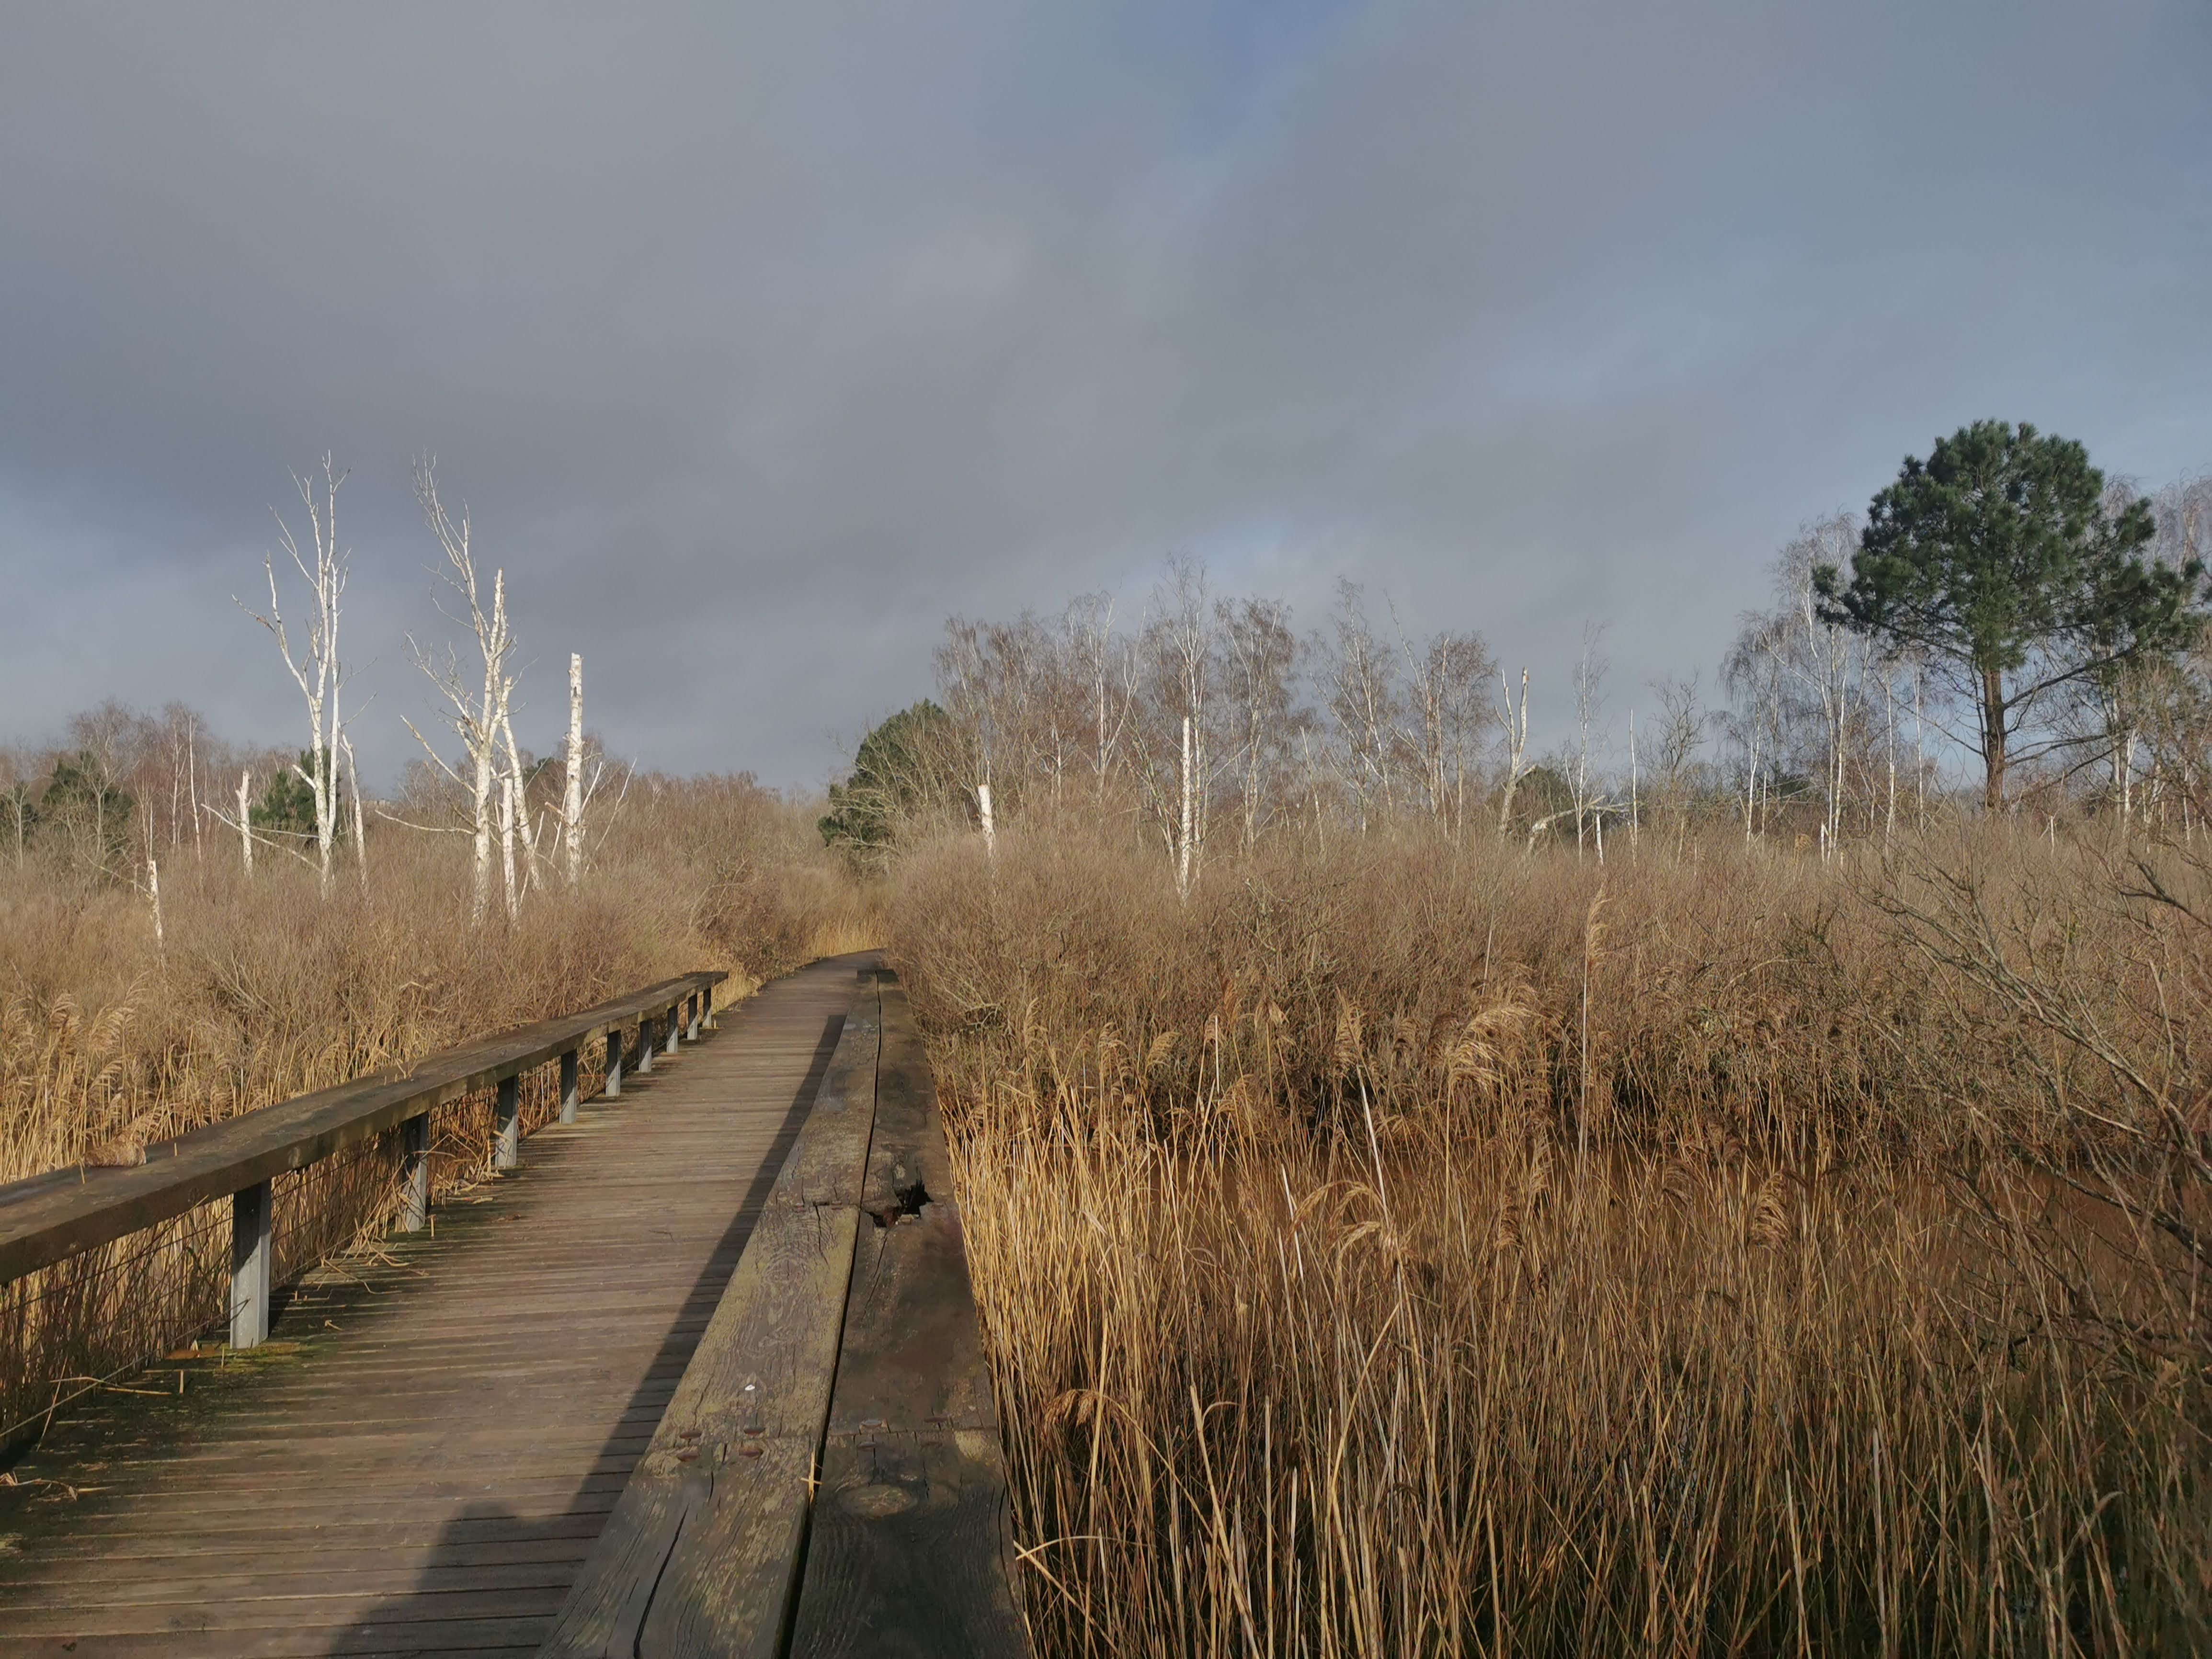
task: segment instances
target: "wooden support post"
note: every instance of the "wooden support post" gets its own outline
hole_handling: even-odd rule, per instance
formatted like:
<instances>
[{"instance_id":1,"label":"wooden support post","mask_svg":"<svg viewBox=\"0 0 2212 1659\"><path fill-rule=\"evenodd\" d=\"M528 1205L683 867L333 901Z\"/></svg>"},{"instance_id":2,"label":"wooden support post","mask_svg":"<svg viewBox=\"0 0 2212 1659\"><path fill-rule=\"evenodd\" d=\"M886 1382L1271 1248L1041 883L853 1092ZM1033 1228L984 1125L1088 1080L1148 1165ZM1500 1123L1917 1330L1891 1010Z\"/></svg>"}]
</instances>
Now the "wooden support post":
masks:
<instances>
[{"instance_id":1,"label":"wooden support post","mask_svg":"<svg viewBox=\"0 0 2212 1659\"><path fill-rule=\"evenodd\" d=\"M497 1085L496 1125L497 1128L494 1164L495 1169L507 1170L518 1167L520 1161L520 1075L501 1079Z\"/></svg>"},{"instance_id":2,"label":"wooden support post","mask_svg":"<svg viewBox=\"0 0 2212 1659\"><path fill-rule=\"evenodd\" d=\"M637 1042L637 1060L636 1070L641 1075L651 1073L655 1050L658 1045L652 1017L642 1013L640 1017Z\"/></svg>"},{"instance_id":3,"label":"wooden support post","mask_svg":"<svg viewBox=\"0 0 2212 1659\"><path fill-rule=\"evenodd\" d=\"M679 1040L680 1030L678 1005L672 1005L664 1017L664 1024L662 1029L664 1053L672 1055L676 1052Z\"/></svg>"},{"instance_id":4,"label":"wooden support post","mask_svg":"<svg viewBox=\"0 0 2212 1659\"><path fill-rule=\"evenodd\" d=\"M269 1334L270 1296L273 1286L273 1193L271 1182L266 1180L234 1194L231 1297L231 1346L241 1349L258 1346Z\"/></svg>"},{"instance_id":5,"label":"wooden support post","mask_svg":"<svg viewBox=\"0 0 2212 1659\"><path fill-rule=\"evenodd\" d=\"M620 1097L622 1085L623 1034L618 1028L607 1032L606 1038L604 1094L608 1097Z\"/></svg>"},{"instance_id":6,"label":"wooden support post","mask_svg":"<svg viewBox=\"0 0 2212 1659\"><path fill-rule=\"evenodd\" d=\"M701 993L702 1028L707 1030L714 1030L714 987L710 985L702 988Z\"/></svg>"},{"instance_id":7,"label":"wooden support post","mask_svg":"<svg viewBox=\"0 0 2212 1659\"><path fill-rule=\"evenodd\" d=\"M696 1043L700 1038L700 994L695 991L687 1000L685 1006L685 1040Z\"/></svg>"},{"instance_id":8,"label":"wooden support post","mask_svg":"<svg viewBox=\"0 0 2212 1659\"><path fill-rule=\"evenodd\" d=\"M419 1231L427 1223L429 1204L429 1169L430 1115L427 1111L406 1121L401 1125L402 1164L400 1212L398 1224L400 1231Z\"/></svg>"},{"instance_id":9,"label":"wooden support post","mask_svg":"<svg viewBox=\"0 0 2212 1659\"><path fill-rule=\"evenodd\" d=\"M561 1095L560 1121L563 1124L573 1124L576 1120L579 1100L579 1051L571 1048L560 1056L560 1083Z\"/></svg>"}]
</instances>

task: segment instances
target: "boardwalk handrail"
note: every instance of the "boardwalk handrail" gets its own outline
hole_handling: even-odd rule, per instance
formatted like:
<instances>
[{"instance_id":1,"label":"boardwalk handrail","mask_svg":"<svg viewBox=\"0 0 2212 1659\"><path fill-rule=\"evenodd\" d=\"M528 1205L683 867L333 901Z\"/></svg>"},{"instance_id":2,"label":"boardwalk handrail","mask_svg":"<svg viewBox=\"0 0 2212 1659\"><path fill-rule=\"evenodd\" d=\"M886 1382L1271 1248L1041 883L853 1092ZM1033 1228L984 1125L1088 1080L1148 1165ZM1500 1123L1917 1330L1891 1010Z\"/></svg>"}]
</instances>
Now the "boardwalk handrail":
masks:
<instances>
[{"instance_id":1,"label":"boardwalk handrail","mask_svg":"<svg viewBox=\"0 0 2212 1659\"><path fill-rule=\"evenodd\" d=\"M673 1048L680 1034L695 1040L712 1017L714 988L728 975L711 970L682 975L581 1012L512 1030L384 1072L252 1110L147 1147L144 1163L118 1169L75 1165L0 1186L0 1284L166 1221L225 1194L234 1197L233 1342L248 1347L266 1337L270 1290L270 1184L275 1176L305 1167L397 1127L406 1131L402 1227L421 1226L428 1199L428 1113L485 1087L499 1089L497 1165L513 1166L518 1137L519 1079L524 1073L557 1059L562 1064L562 1120L574 1121L579 1054L585 1043L607 1039L607 1093L619 1094L625 1033L637 1027L640 1070L649 1069L654 1048Z\"/></svg>"}]
</instances>

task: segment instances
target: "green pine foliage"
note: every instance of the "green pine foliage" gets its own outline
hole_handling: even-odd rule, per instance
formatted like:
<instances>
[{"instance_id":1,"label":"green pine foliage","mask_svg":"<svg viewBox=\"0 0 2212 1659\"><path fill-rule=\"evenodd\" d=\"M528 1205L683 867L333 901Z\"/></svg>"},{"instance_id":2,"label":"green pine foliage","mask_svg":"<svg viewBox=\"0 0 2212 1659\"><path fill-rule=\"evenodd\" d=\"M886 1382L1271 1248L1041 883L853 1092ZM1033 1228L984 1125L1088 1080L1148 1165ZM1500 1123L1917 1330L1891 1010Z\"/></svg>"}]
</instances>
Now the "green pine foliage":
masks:
<instances>
[{"instance_id":1,"label":"green pine foliage","mask_svg":"<svg viewBox=\"0 0 2212 1659\"><path fill-rule=\"evenodd\" d=\"M259 799L252 806L250 817L253 829L270 834L313 836L316 825L313 787L291 768L279 769L272 777ZM303 750L298 759L301 769L312 769L312 755Z\"/></svg>"},{"instance_id":2,"label":"green pine foliage","mask_svg":"<svg viewBox=\"0 0 2212 1659\"><path fill-rule=\"evenodd\" d=\"M857 751L854 770L843 783L830 786L829 812L817 822L824 843L861 865L879 863L895 842L900 823L927 807L938 805L949 794L941 783L942 758L955 744L951 717L934 702L926 699L889 717L867 734Z\"/></svg>"},{"instance_id":3,"label":"green pine foliage","mask_svg":"<svg viewBox=\"0 0 2212 1659\"><path fill-rule=\"evenodd\" d=\"M1926 653L1977 714L1988 805L2001 807L2014 739L2047 694L2067 684L2185 647L2202 626L2203 563L2156 564L2143 556L2156 532L2150 503L2109 500L2105 478L2078 442L2000 421L1981 421L1936 441L1927 460L1907 457L1897 480L1876 495L1847 580L1834 565L1814 573L1827 620L1875 635L1893 648Z\"/></svg>"}]
</instances>

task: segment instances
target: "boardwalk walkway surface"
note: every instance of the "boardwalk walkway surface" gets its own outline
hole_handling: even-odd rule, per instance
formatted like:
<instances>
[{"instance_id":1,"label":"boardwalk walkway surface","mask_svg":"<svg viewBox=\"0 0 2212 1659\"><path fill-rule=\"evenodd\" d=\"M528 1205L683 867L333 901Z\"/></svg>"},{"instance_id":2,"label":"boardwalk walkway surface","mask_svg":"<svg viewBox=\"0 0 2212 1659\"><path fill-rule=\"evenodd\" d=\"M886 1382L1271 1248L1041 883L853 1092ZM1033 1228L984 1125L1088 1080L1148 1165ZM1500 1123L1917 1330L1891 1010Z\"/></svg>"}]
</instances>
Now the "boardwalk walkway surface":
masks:
<instances>
[{"instance_id":1,"label":"boardwalk walkway surface","mask_svg":"<svg viewBox=\"0 0 2212 1659\"><path fill-rule=\"evenodd\" d=\"M181 1399L118 1395L62 1427L13 1472L19 1485L0 1508L0 1659L26 1654L267 1656L535 1652L665 1408L806 1114L852 1001L860 956L824 961L775 982L722 1015L720 1035L528 1140L521 1170L437 1213L435 1232L395 1238L381 1260L315 1277L285 1307L269 1346L247 1356L158 1366L137 1386L157 1395L183 1374Z\"/></svg>"}]
</instances>

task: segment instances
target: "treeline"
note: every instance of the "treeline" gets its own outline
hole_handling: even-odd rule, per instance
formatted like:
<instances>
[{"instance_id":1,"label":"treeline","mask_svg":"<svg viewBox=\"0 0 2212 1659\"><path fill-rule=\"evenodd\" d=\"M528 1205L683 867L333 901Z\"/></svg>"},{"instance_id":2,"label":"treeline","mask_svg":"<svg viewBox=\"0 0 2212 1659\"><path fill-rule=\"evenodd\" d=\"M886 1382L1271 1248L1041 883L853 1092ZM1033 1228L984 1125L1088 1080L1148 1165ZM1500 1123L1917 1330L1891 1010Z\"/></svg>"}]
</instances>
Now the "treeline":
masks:
<instances>
[{"instance_id":1,"label":"treeline","mask_svg":"<svg viewBox=\"0 0 2212 1659\"><path fill-rule=\"evenodd\" d=\"M1124 623L1106 595L1081 595L1054 614L951 621L936 656L936 698L905 709L869 733L821 825L825 839L861 860L876 859L915 819L962 817L990 841L1010 819L1079 812L1133 823L1165 853L1186 890L1208 854L1291 833L1316 840L1418 821L1446 836L1563 841L1602 858L1607 840L1714 826L1826 847L1972 810L1955 762L1978 762L1984 806L2049 817L2084 812L2193 827L2212 738L2212 651L2206 647L2203 547L2212 522L2212 479L2191 479L2148 499L2104 480L2076 444L1988 422L1944 440L1859 516L1843 513L1810 525L1778 556L1770 605L1745 611L1716 680L1694 673L1625 694L1613 684L1596 628L1567 674L1535 675L1473 631L1410 629L1388 598L1345 580L1322 625L1306 631L1282 601L1213 592L1202 565L1177 559L1135 617ZM1531 731L1565 734L1533 750Z\"/></svg>"},{"instance_id":2,"label":"treeline","mask_svg":"<svg viewBox=\"0 0 2212 1659\"><path fill-rule=\"evenodd\" d=\"M43 860L82 874L143 884L150 860L166 866L182 858L220 858L253 867L249 848L316 862L317 824L311 753L234 743L215 732L202 711L174 700L151 712L112 699L67 718L57 742L0 747L0 863L16 867ZM356 842L356 816L363 838L395 828L466 835L474 824L467 793L428 760L406 766L397 791L386 799L332 791L337 840ZM523 793L516 817L521 885L544 885L555 864L568 770L563 756L538 757L526 748L517 751ZM689 781L611 765L597 735L586 732L582 746L587 792L608 778L605 808L593 834L603 836L628 799L652 799L689 787ZM764 793L747 777L698 779L702 786Z\"/></svg>"},{"instance_id":3,"label":"treeline","mask_svg":"<svg viewBox=\"0 0 2212 1659\"><path fill-rule=\"evenodd\" d=\"M60 741L45 745L0 747L0 857L16 866L42 855L85 872L119 877L136 874L149 858L204 849L209 836L227 835L236 846L238 793L245 789L248 820L261 835L275 837L300 828L289 770L294 757L281 750L236 744L213 734L201 712L178 701L149 713L112 699L68 719Z\"/></svg>"}]
</instances>

